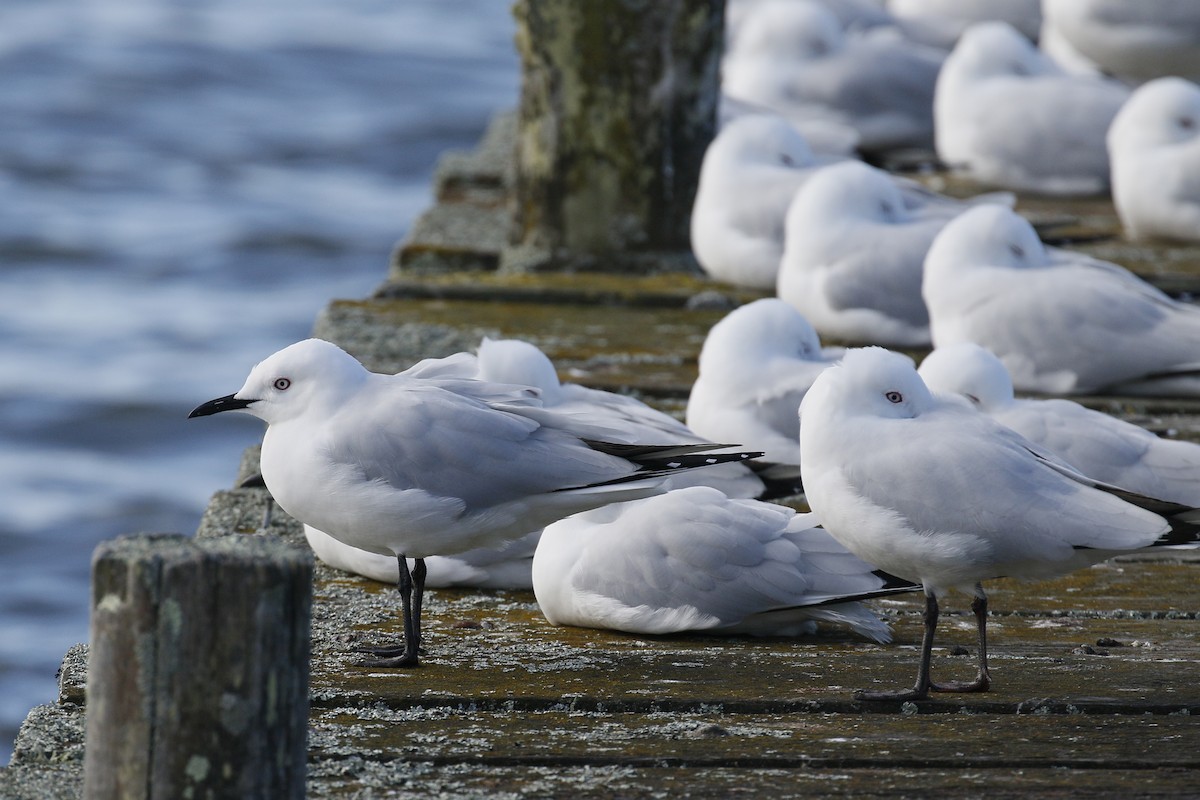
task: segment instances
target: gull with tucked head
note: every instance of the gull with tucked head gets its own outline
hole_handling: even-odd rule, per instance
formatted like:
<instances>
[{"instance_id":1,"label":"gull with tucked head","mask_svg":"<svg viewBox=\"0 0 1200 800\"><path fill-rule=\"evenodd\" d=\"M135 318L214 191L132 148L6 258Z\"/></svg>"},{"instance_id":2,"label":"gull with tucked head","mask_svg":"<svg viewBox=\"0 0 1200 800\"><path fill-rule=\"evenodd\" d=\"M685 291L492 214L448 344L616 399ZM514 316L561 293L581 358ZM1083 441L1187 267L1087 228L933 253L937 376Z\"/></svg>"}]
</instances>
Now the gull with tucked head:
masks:
<instances>
[{"instance_id":1,"label":"gull with tucked head","mask_svg":"<svg viewBox=\"0 0 1200 800\"><path fill-rule=\"evenodd\" d=\"M802 314L779 298L761 298L733 310L711 328L699 355L699 373L690 393L686 413L687 425L697 433L715 441L735 441L766 453L766 458L779 464L796 465L800 464L798 408L803 397L817 375L842 355L842 348L822 348L818 335Z\"/></svg>"},{"instance_id":2,"label":"gull with tucked head","mask_svg":"<svg viewBox=\"0 0 1200 800\"><path fill-rule=\"evenodd\" d=\"M1016 213L993 204L972 209L948 224L935 239L925 259L922 292L930 317L932 339L936 348L968 340L987 348L1005 364L1017 389L1058 394L1109 391L1187 395L1200 394L1200 307L1174 300L1120 266L1067 250L1044 247L1031 225Z\"/></svg>"},{"instance_id":3,"label":"gull with tucked head","mask_svg":"<svg viewBox=\"0 0 1200 800\"><path fill-rule=\"evenodd\" d=\"M964 169L972 178L992 186L1056 195L1085 195L1101 193L1108 188L1109 166L1104 133L1130 92L1123 84L1101 77L1068 74L1006 22L983 22L969 28L958 42L938 76L933 106L937 155L951 167Z\"/></svg>"},{"instance_id":4,"label":"gull with tucked head","mask_svg":"<svg viewBox=\"0 0 1200 800\"><path fill-rule=\"evenodd\" d=\"M821 622L847 625L857 633L880 642L891 640L887 624L861 604L861 600L916 590L917 585L880 572L847 551L818 526L815 514L799 514L785 506L748 499L731 499L711 487L688 487L641 500L616 504L570 517L547 526L534 558L533 583L539 606L550 623L652 634L691 632L785 636L813 635Z\"/></svg>"},{"instance_id":5,"label":"gull with tucked head","mask_svg":"<svg viewBox=\"0 0 1200 800\"><path fill-rule=\"evenodd\" d=\"M1113 201L1124 228L1131 238L1163 238L1190 241L1200 240L1200 85L1177 77L1165 77L1150 82L1136 90L1117 115L1106 135L1111 164Z\"/></svg>"}]
</instances>

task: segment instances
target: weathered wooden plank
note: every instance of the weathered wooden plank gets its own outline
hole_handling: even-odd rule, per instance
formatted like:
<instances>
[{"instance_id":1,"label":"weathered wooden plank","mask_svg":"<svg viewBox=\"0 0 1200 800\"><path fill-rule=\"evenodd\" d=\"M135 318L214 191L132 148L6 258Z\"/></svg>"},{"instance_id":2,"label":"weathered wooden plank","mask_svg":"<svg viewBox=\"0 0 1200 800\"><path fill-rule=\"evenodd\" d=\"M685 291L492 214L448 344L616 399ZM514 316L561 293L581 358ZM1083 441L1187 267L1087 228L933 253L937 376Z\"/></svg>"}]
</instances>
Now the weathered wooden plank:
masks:
<instances>
[{"instance_id":1,"label":"weathered wooden plank","mask_svg":"<svg viewBox=\"0 0 1200 800\"><path fill-rule=\"evenodd\" d=\"M1078 769L1152 769L1164 765L1200 769L1195 720L1187 716L1047 714L993 716L982 714L899 714L787 713L731 714L719 711L624 713L551 709L521 713L435 706L394 709L378 705L348 713L343 709L314 709L311 753L314 759L341 758L355 754L367 759L399 758L445 764L603 766L643 766L654 764L683 768L737 767L743 769L954 769L967 766L988 770L1056 767ZM344 746L346 732L353 736L353 751Z\"/></svg>"},{"instance_id":2,"label":"weathered wooden plank","mask_svg":"<svg viewBox=\"0 0 1200 800\"><path fill-rule=\"evenodd\" d=\"M527 592L490 593L435 589L428 598L428 668L410 672L384 672L357 668L348 646L397 635L393 593L389 587L350 578L326 578L317 589L316 630L336 637L322 642L313 668L314 691L334 703L352 703L355 696L399 706L427 702L502 706L507 700L532 709L573 701L579 708L694 709L706 704L760 711L814 708L846 711L873 710L850 699L853 689L911 683L921 630L916 608L893 605L897 643L879 646L844 634L798 640L702 637L651 637L549 626ZM1011 714L1049 697L1047 708L1063 711L1073 704L1099 713L1200 711L1200 623L1194 612L1164 612L1158 602L1120 594L1087 610L1055 606L1045 588L1039 597L1007 596L1010 611L991 618L994 691L983 695L944 695L919 705L923 708ZM1132 584L1158 593L1176 586L1183 602L1197 603L1198 565L1139 563L1086 570L1066 580L1116 586L1133 571ZM974 647L970 616L946 615L934 657L935 674L971 672L973 657L953 654L956 646ZM871 704L896 712L900 704Z\"/></svg>"}]
</instances>

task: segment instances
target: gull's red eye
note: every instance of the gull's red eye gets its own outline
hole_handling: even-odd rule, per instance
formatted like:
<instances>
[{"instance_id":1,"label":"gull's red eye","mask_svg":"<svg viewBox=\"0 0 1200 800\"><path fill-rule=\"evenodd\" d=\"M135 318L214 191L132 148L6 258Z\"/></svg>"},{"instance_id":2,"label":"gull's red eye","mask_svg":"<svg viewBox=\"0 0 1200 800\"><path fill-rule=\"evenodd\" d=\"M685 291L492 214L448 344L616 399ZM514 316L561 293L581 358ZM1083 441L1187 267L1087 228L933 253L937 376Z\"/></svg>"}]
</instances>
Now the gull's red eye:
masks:
<instances>
[{"instance_id":1,"label":"gull's red eye","mask_svg":"<svg viewBox=\"0 0 1200 800\"><path fill-rule=\"evenodd\" d=\"M275 390L284 391L290 387L291 383L290 379L283 377L276 379L273 384Z\"/></svg>"},{"instance_id":2,"label":"gull's red eye","mask_svg":"<svg viewBox=\"0 0 1200 800\"><path fill-rule=\"evenodd\" d=\"M903 396L900 392L896 391L890 391L885 394L886 399L893 404L897 404L903 402Z\"/></svg>"}]
</instances>

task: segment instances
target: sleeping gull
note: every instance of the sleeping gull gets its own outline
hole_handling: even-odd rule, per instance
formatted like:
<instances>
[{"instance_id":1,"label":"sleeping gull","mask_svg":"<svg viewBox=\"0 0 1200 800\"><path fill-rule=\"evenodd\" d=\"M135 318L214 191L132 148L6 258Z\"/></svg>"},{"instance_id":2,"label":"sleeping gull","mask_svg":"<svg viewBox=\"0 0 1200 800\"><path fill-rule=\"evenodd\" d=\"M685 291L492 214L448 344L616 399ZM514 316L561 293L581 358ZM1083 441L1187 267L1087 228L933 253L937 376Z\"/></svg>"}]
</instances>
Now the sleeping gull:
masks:
<instances>
[{"instance_id":1,"label":"sleeping gull","mask_svg":"<svg viewBox=\"0 0 1200 800\"><path fill-rule=\"evenodd\" d=\"M971 209L947 225L934 241L926 258L922 292L929 312L933 342L938 347L969 340L989 349L1006 365L1018 390L1060 394L1104 391L1190 395L1200 394L1200 308L1172 299L1119 266L1065 250L1044 247L1028 222L1010 210L992 205Z\"/></svg>"},{"instance_id":2,"label":"sleeping gull","mask_svg":"<svg viewBox=\"0 0 1200 800\"><path fill-rule=\"evenodd\" d=\"M698 262L709 276L729 283L774 291L784 249L786 213L796 193L818 170L838 159L813 154L806 139L793 124L776 114L741 115L722 128L705 152L690 222L691 245ZM912 180L883 173L899 192L905 209L921 216L942 215L948 218L977 202L1014 203L1011 194L993 193L962 201L937 193Z\"/></svg>"},{"instance_id":3,"label":"sleeping gull","mask_svg":"<svg viewBox=\"0 0 1200 800\"><path fill-rule=\"evenodd\" d=\"M1098 194L1108 188L1109 165L1104 139L1108 126L1130 92L1122 84L1097 76L1069 75L1007 23L991 22L974 25L965 32L938 76L934 105L936 149L940 159L953 168L963 169L977 181L1010 189L1062 195Z\"/></svg>"},{"instance_id":4,"label":"sleeping gull","mask_svg":"<svg viewBox=\"0 0 1200 800\"><path fill-rule=\"evenodd\" d=\"M735 309L711 327L699 355L699 372L687 402L686 422L694 432L717 441L733 441L762 452L773 463L796 465L800 464L798 407L802 398L818 374L837 360L843 351L839 348L822 348L816 332L801 313L778 298L763 298Z\"/></svg>"},{"instance_id":5,"label":"sleeping gull","mask_svg":"<svg viewBox=\"0 0 1200 800\"><path fill-rule=\"evenodd\" d=\"M1005 21L1031 40L1037 39L1042 20L1041 0L888 0L887 9L896 18L910 27L920 25L941 32L941 45L950 50L965 30L973 24L989 21Z\"/></svg>"},{"instance_id":6,"label":"sleeping gull","mask_svg":"<svg viewBox=\"0 0 1200 800\"><path fill-rule=\"evenodd\" d=\"M267 422L260 464L263 478L275 501L290 515L354 547L397 558L405 637L402 647L378 648L366 666L417 666L426 556L454 553L513 540L573 513L662 491L666 479L682 470L749 458L751 454L711 454L712 445L682 444L639 445L621 441L621 431L545 407L533 388L451 377L430 378L370 373L354 358L330 342L312 338L286 347L255 366L240 391L202 404L191 412L191 418L237 409ZM416 559L411 572L405 556Z\"/></svg>"},{"instance_id":7,"label":"sleeping gull","mask_svg":"<svg viewBox=\"0 0 1200 800\"><path fill-rule=\"evenodd\" d=\"M750 8L722 62L722 88L732 98L769 108L793 120L830 119L854 128L859 133L861 149L870 153L902 147L931 147L933 130L932 108L934 85L945 52L910 42L898 29L883 25L866 30L845 31L835 15L812 0L785 0L760 3Z\"/></svg>"},{"instance_id":8,"label":"sleeping gull","mask_svg":"<svg viewBox=\"0 0 1200 800\"><path fill-rule=\"evenodd\" d=\"M960 394L985 413L1040 446L1050 450L1089 477L1146 495L1192 506L1200 506L1200 443L1162 438L1144 428L1062 398L1048 399L1016 399L1009 372L993 354L975 343L963 342L936 349L921 362L918 372L932 392Z\"/></svg>"},{"instance_id":9,"label":"sleeping gull","mask_svg":"<svg viewBox=\"0 0 1200 800\"><path fill-rule=\"evenodd\" d=\"M645 634L693 632L795 637L815 633L819 622L840 623L880 643L891 640L887 624L857 601L919 588L915 584L884 574L852 555L817 526L814 514L798 514L788 507L746 499L731 499L709 487L689 487L642 500L616 504L569 517L546 527L534 559L534 589L541 612L551 624L610 629Z\"/></svg>"},{"instance_id":10,"label":"sleeping gull","mask_svg":"<svg viewBox=\"0 0 1200 800\"><path fill-rule=\"evenodd\" d=\"M1196 510L1094 482L960 399L932 396L908 357L879 348L848 350L841 363L821 374L801 405L802 472L809 503L831 535L859 557L899 577L923 584L926 595L923 644L916 683L909 691L859 693L862 699L922 699L933 691L986 691L990 686L986 645L987 600L981 582L997 577L1044 580L1108 558L1155 545L1194 543L1198 527L1177 517ZM971 594L979 635L978 672L974 681L936 684L930 679L930 656L939 611L938 598L953 588Z\"/></svg>"},{"instance_id":11,"label":"sleeping gull","mask_svg":"<svg viewBox=\"0 0 1200 800\"><path fill-rule=\"evenodd\" d=\"M732 120L717 134L705 152L690 223L691 246L699 264L711 277L737 285L773 290L783 248L783 222L787 207L798 188L820 165L803 136L787 121L775 115L751 114Z\"/></svg>"},{"instance_id":12,"label":"sleeping gull","mask_svg":"<svg viewBox=\"0 0 1200 800\"><path fill-rule=\"evenodd\" d=\"M1132 238L1158 237L1195 241L1200 240L1200 85L1176 77L1164 77L1139 87L1118 113L1107 134L1112 174L1112 193L1117 212L1128 235Z\"/></svg>"},{"instance_id":13,"label":"sleeping gull","mask_svg":"<svg viewBox=\"0 0 1200 800\"><path fill-rule=\"evenodd\" d=\"M928 314L921 296L922 264L931 242L947 221L970 205L933 203L913 208L907 207L898 188L888 174L860 162L850 161L821 168L797 192L787 212L784 251L778 274L777 295L803 313L820 335L853 342L911 346L929 345Z\"/></svg>"},{"instance_id":14,"label":"sleeping gull","mask_svg":"<svg viewBox=\"0 0 1200 800\"><path fill-rule=\"evenodd\" d=\"M497 547L482 547L451 555L426 557L426 588L466 587L488 589L532 589L531 569L533 557L541 531L536 531ZM316 556L324 563L336 569L386 583L396 584L399 579L399 568L395 557L370 552L344 543L307 523L303 528L306 540ZM414 561L410 559L410 571Z\"/></svg>"},{"instance_id":15,"label":"sleeping gull","mask_svg":"<svg viewBox=\"0 0 1200 800\"><path fill-rule=\"evenodd\" d=\"M1136 3L1125 0L1043 0L1043 36L1064 43L1078 56L1095 65L1098 70L1125 80L1140 82L1168 75L1177 75L1196 80L1200 77L1200 4L1190 0L1142 0Z\"/></svg>"}]
</instances>

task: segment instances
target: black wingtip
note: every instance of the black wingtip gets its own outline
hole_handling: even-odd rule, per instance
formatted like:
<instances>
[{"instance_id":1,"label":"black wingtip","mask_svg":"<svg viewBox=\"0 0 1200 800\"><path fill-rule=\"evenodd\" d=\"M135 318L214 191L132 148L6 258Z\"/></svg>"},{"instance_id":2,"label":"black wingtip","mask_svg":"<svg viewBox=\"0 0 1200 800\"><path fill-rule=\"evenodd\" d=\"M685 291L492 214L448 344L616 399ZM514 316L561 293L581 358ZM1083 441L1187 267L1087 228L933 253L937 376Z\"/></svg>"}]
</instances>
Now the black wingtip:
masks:
<instances>
[{"instance_id":1,"label":"black wingtip","mask_svg":"<svg viewBox=\"0 0 1200 800\"><path fill-rule=\"evenodd\" d=\"M729 463L743 463L762 456L763 452L745 451L722 453L709 452L718 449L724 449L737 446L717 443L698 443L674 445L639 445L615 443L583 439L588 446L597 451L622 458L636 466L637 470L617 478L585 485L564 487L555 491L567 491L613 485L669 476L677 472Z\"/></svg>"},{"instance_id":2,"label":"black wingtip","mask_svg":"<svg viewBox=\"0 0 1200 800\"><path fill-rule=\"evenodd\" d=\"M904 579L882 570L874 570L872 573L882 580L883 584L880 588L881 590L896 591L910 591L922 588L922 584Z\"/></svg>"}]
</instances>

